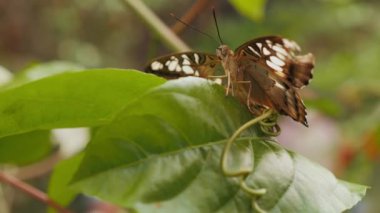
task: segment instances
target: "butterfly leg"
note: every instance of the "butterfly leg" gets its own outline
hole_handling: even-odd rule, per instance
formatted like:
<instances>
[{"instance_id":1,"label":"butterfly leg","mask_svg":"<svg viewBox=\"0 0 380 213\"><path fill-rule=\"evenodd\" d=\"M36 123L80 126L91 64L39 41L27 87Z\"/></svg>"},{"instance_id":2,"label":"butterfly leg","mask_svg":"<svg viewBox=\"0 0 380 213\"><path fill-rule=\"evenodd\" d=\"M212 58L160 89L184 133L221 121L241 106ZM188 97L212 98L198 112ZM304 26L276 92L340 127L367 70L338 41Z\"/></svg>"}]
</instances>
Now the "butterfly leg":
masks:
<instances>
[{"instance_id":1,"label":"butterfly leg","mask_svg":"<svg viewBox=\"0 0 380 213\"><path fill-rule=\"evenodd\" d=\"M233 80L232 82L231 77L231 73L227 71L224 73L226 73L225 75L213 76L208 76L208 78L227 78L227 84L225 96L226 94L226 96L230 94L230 90L231 91L231 95L234 96Z\"/></svg>"},{"instance_id":2,"label":"butterfly leg","mask_svg":"<svg viewBox=\"0 0 380 213\"><path fill-rule=\"evenodd\" d=\"M230 72L227 72L227 82L226 97L229 93L230 87L232 91L232 96L234 96L234 92L233 85L231 82L231 77Z\"/></svg>"},{"instance_id":3,"label":"butterfly leg","mask_svg":"<svg viewBox=\"0 0 380 213\"><path fill-rule=\"evenodd\" d=\"M249 85L249 87L247 97L246 103L248 108L250 108L249 102L250 104L250 98L252 90L251 81L245 81L242 83L248 83Z\"/></svg>"},{"instance_id":4,"label":"butterfly leg","mask_svg":"<svg viewBox=\"0 0 380 213\"><path fill-rule=\"evenodd\" d=\"M231 79L231 75L230 72L225 72L228 74L224 75L223 75L226 79L227 77L227 86L225 95L228 96L231 90L231 95L234 96L234 86Z\"/></svg>"},{"instance_id":5,"label":"butterfly leg","mask_svg":"<svg viewBox=\"0 0 380 213\"><path fill-rule=\"evenodd\" d=\"M209 76L206 78L210 79L222 79L227 78L227 84L226 93L226 97L230 92L231 89L232 91L232 96L233 94L233 87L231 81L230 74L228 73L225 75Z\"/></svg>"},{"instance_id":6,"label":"butterfly leg","mask_svg":"<svg viewBox=\"0 0 380 213\"><path fill-rule=\"evenodd\" d=\"M221 79L229 77L226 75L216 75L214 76L207 76L207 79L216 79L221 78Z\"/></svg>"}]
</instances>

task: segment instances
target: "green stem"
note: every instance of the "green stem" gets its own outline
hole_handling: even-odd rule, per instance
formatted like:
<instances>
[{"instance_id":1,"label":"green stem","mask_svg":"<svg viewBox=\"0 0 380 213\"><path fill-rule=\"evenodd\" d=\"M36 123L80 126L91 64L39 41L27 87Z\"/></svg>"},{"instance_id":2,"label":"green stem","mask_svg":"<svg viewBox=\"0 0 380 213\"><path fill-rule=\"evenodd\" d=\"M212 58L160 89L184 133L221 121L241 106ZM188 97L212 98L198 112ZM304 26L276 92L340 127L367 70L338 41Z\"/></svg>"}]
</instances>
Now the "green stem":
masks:
<instances>
[{"instance_id":1,"label":"green stem","mask_svg":"<svg viewBox=\"0 0 380 213\"><path fill-rule=\"evenodd\" d=\"M258 196L266 194L267 190L265 188L255 189L254 189L250 187L245 183L245 179L244 176L240 176L240 185L242 190L249 194L254 196Z\"/></svg>"},{"instance_id":2,"label":"green stem","mask_svg":"<svg viewBox=\"0 0 380 213\"><path fill-rule=\"evenodd\" d=\"M228 171L227 166L227 157L230 150L232 144L241 133L251 126L257 123L270 116L273 112L272 110L269 110L267 111L261 115L247 122L243 125L237 130L234 133L229 139L224 147L221 158L221 168L224 175L229 176L236 176L245 175L241 173L243 172L237 172L239 173Z\"/></svg>"},{"instance_id":3,"label":"green stem","mask_svg":"<svg viewBox=\"0 0 380 213\"><path fill-rule=\"evenodd\" d=\"M171 29L166 26L141 0L122 0L122 2L126 4L128 6L151 28L168 47L175 51L187 51L191 49L180 39L171 31Z\"/></svg>"},{"instance_id":4,"label":"green stem","mask_svg":"<svg viewBox=\"0 0 380 213\"><path fill-rule=\"evenodd\" d=\"M255 209L255 212L262 213L268 213L260 207L257 203L256 199L253 204L253 208Z\"/></svg>"}]
</instances>

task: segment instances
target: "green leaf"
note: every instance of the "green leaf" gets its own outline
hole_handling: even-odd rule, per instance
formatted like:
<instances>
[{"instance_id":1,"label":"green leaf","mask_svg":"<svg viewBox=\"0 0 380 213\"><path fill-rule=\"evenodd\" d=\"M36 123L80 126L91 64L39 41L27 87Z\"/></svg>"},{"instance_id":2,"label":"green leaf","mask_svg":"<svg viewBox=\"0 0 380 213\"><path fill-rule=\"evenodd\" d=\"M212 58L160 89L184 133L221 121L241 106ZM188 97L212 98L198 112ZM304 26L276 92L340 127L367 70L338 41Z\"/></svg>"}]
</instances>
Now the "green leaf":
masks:
<instances>
[{"instance_id":1,"label":"green leaf","mask_svg":"<svg viewBox=\"0 0 380 213\"><path fill-rule=\"evenodd\" d=\"M235 8L238 11L243 15L255 21L259 21L263 18L266 0L229 0L230 2Z\"/></svg>"},{"instance_id":2,"label":"green leaf","mask_svg":"<svg viewBox=\"0 0 380 213\"><path fill-rule=\"evenodd\" d=\"M266 149L264 157L258 167L256 173L247 178L251 181L253 186L257 186L268 188L268 195L264 195L258 202L260 206L264 209L270 210L270 212L342 212L353 207L365 194L367 187L337 180L331 172L301 156L278 147L279 151L273 148L275 144L265 143ZM284 177L284 173L291 171L292 175ZM277 177L270 179L268 181L268 177ZM260 167L264 168L261 173ZM278 179L275 181L272 179Z\"/></svg>"},{"instance_id":3,"label":"green leaf","mask_svg":"<svg viewBox=\"0 0 380 213\"><path fill-rule=\"evenodd\" d=\"M51 152L53 147L50 138L50 131L45 130L43 131L36 131L23 134L5 137L0 139L0 164L13 164L21 166L28 164L33 163L45 157Z\"/></svg>"},{"instance_id":4,"label":"green leaf","mask_svg":"<svg viewBox=\"0 0 380 213\"><path fill-rule=\"evenodd\" d=\"M236 129L250 118L249 113L230 97L226 97L220 87L199 79L188 78L168 82L137 99L116 116L112 122L98 129L89 145L79 168L73 179L73 187L80 191L123 206L135 209L140 212L175 212L179 209L183 212L252 212L252 198L240 189L237 178L225 177L220 170L220 157L225 142ZM266 188L269 192L256 200L260 207L271 212L340 212L353 206L364 196L367 187L340 182L327 170L294 153L287 151L275 143L259 137L256 128L250 130L251 137L240 138L235 144L243 145L252 149L254 154L243 160L236 148L230 155L235 155L230 159L238 159L242 162L254 162L254 169L244 181L252 188ZM242 163L241 168L246 169L247 164Z\"/></svg>"},{"instance_id":5,"label":"green leaf","mask_svg":"<svg viewBox=\"0 0 380 213\"><path fill-rule=\"evenodd\" d=\"M116 116L115 120L110 124L103 128L99 128L94 139L87 148L86 154L79 172L75 177L82 178L93 175L94 172L100 172L104 169L108 170L112 166L118 166L131 161L133 162L150 153L157 153L175 151L179 148L216 141L227 138L233 131L250 118L249 113L233 98L225 95L222 88L203 79L195 78L187 78L185 79L175 80L158 87L147 94L137 99L126 107L124 111ZM93 165L94 160L98 162L97 165ZM89 162L91 166L86 165Z\"/></svg>"},{"instance_id":6,"label":"green leaf","mask_svg":"<svg viewBox=\"0 0 380 213\"><path fill-rule=\"evenodd\" d=\"M77 169L83 157L82 152L68 159L64 160L60 162L55 166L54 170L50 179L48 190L48 196L63 206L67 206L70 202L74 200L78 193L78 191L68 186L71 179L73 175ZM56 212L51 209L49 209L49 212Z\"/></svg>"},{"instance_id":7,"label":"green leaf","mask_svg":"<svg viewBox=\"0 0 380 213\"><path fill-rule=\"evenodd\" d=\"M95 69L93 70L84 70L80 72L60 74L35 81L10 89L0 92L0 137L15 134L42 129L47 129L69 127L95 126L107 123L118 112L123 109L124 106L150 89L166 81L155 76L132 70L110 69Z\"/></svg>"}]
</instances>

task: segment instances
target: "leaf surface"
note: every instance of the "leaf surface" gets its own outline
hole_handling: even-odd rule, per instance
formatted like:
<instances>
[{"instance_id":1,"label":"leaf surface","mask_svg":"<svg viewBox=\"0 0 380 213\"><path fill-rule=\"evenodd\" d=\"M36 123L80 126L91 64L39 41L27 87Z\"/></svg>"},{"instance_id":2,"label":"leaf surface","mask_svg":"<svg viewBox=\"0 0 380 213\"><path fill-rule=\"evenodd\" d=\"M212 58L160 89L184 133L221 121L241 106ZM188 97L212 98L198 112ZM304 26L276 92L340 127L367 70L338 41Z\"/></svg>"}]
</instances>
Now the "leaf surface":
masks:
<instances>
[{"instance_id":1,"label":"leaf surface","mask_svg":"<svg viewBox=\"0 0 380 213\"><path fill-rule=\"evenodd\" d=\"M110 69L95 69L93 70L84 70L80 72L59 74L54 76L41 79L10 89L0 92L0 117L2 121L0 124L0 137L32 131L44 129L48 129L70 127L95 126L107 123L118 112L122 110L124 106L147 91L166 81L155 76L132 70Z\"/></svg>"},{"instance_id":2,"label":"leaf surface","mask_svg":"<svg viewBox=\"0 0 380 213\"><path fill-rule=\"evenodd\" d=\"M53 148L53 145L51 141L51 136L50 131L46 130L40 130L17 135L7 136L9 137L0 138L0 164L12 164L20 166L28 164L33 163L40 160L50 154Z\"/></svg>"},{"instance_id":3,"label":"leaf surface","mask_svg":"<svg viewBox=\"0 0 380 213\"><path fill-rule=\"evenodd\" d=\"M89 145L82 161L72 181L72 186L80 191L123 206L136 209L140 212L171 212L181 210L181 212L251 212L253 198L240 189L238 178L224 176L220 169L220 158L224 143L234 131L250 117L248 112L234 100L225 96L220 87L201 79L187 78L168 82L141 97L126 107L124 111L116 115L112 122L100 128ZM239 159L243 162L253 161L254 168L244 181L253 188L266 188L268 192L257 200L257 205L270 212L340 212L353 206L364 196L366 187L338 181L329 171L299 155L284 149L267 138L257 137L258 133L255 126L234 144L250 150L254 153L248 157L244 151L245 160L240 156L234 156L230 159ZM230 155L240 155L240 152L231 152ZM242 169L249 165L241 163Z\"/></svg>"}]
</instances>

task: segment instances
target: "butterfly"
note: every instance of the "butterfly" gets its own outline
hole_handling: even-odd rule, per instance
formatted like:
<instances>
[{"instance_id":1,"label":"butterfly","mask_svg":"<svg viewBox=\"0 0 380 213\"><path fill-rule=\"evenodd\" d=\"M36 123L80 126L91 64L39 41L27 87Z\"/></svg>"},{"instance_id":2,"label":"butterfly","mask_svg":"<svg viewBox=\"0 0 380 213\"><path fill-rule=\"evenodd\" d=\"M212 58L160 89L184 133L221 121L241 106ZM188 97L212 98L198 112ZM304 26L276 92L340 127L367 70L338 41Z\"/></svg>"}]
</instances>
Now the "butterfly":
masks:
<instances>
[{"instance_id":1,"label":"butterfly","mask_svg":"<svg viewBox=\"0 0 380 213\"><path fill-rule=\"evenodd\" d=\"M152 60L145 68L145 72L152 73L170 79L189 76L195 76L210 79L216 77L215 73L217 65L222 65L224 71L224 75L218 76L227 79L226 94L231 94L247 105L250 111L254 114L259 114L266 109L275 109L278 113L290 116L292 119L308 126L306 118L306 108L299 94L298 90L307 85L313 76L313 71L315 60L314 56L310 53L303 55L296 55L300 52L300 48L296 42L277 36L264 36L249 41L243 44L234 51L227 46L223 44L216 49L216 54L212 54L199 52L185 52L167 55Z\"/></svg>"}]
</instances>

